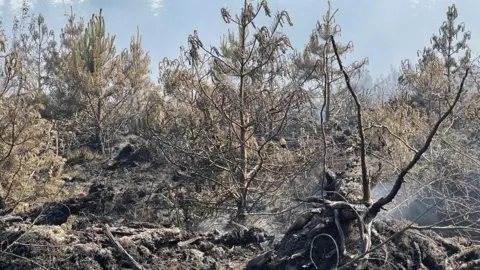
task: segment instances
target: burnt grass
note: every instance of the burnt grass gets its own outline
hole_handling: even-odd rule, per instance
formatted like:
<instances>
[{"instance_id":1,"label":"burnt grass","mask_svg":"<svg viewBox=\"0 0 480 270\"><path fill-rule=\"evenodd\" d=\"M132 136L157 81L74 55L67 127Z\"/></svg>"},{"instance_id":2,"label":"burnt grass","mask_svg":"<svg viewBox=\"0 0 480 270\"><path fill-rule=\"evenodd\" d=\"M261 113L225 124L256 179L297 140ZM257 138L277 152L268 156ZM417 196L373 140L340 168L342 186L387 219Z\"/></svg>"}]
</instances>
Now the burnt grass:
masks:
<instances>
[{"instance_id":1,"label":"burnt grass","mask_svg":"<svg viewBox=\"0 0 480 270\"><path fill-rule=\"evenodd\" d=\"M116 249L114 243L106 237L104 224L123 248L145 269L241 269L249 259L259 253L262 248L259 243L264 242L268 236L259 228L251 228L247 230L238 229L222 234L217 231L202 233L190 233L168 224L160 224L134 221L115 216L113 212L105 216L105 205L113 204L115 198L114 189L101 184L93 184L90 189L88 195L78 198L73 198L60 203L52 203L17 216L3 216L0 234L1 244L0 269L132 269L132 265L121 252Z\"/></svg>"},{"instance_id":2,"label":"burnt grass","mask_svg":"<svg viewBox=\"0 0 480 270\"><path fill-rule=\"evenodd\" d=\"M146 216L151 216L153 212L139 211L139 205L161 205L167 203L161 200L162 195L168 192L167 183L171 178L171 171L159 170L159 164L145 164L151 158L145 148L133 148L127 145L119 149L119 155L109 163L96 164L80 161L70 164L70 169L85 170L84 179L72 179L69 185L84 185L88 190L86 195L55 203L50 203L20 214L13 214L10 209L0 210L0 269L202 269L335 269L347 263L360 253L360 237L355 221L342 220L342 228L345 235L348 254L342 255L337 252L340 241L338 230L333 221L331 213L314 205L315 211L308 212L299 218L300 226L293 225L288 231L280 231L284 236L274 240L273 233L266 228L256 227L227 227L221 231L212 228L201 231L188 231L175 227L173 223L159 216L155 221L144 221ZM479 269L480 247L467 237L443 237L436 232L425 229L409 229L399 234L410 222L398 220L378 220L373 223L372 248L388 239L387 243L370 253L367 259L361 260L345 269ZM358 188L347 180L344 185L346 189ZM113 235L115 242L107 237L107 231ZM127 256L132 257L138 264L133 263ZM120 250L117 245L121 246L125 251Z\"/></svg>"}]
</instances>

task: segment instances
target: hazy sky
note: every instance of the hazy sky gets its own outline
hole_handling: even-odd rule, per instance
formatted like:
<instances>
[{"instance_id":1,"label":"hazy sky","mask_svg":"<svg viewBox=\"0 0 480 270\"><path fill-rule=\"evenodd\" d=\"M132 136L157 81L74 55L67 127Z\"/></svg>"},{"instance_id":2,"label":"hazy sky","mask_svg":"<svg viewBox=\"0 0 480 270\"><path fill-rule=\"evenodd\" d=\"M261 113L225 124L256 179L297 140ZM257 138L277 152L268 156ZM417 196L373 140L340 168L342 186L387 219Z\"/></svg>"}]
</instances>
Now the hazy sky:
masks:
<instances>
[{"instance_id":1,"label":"hazy sky","mask_svg":"<svg viewBox=\"0 0 480 270\"><path fill-rule=\"evenodd\" d=\"M117 36L117 46L123 48L127 46L131 35L136 34L136 26L140 27L144 49L150 52L152 59L152 72L156 79L158 71L157 63L165 57L175 57L179 55L179 45L186 45L188 35L196 29L205 44L217 45L222 35L227 33L227 29L235 26L225 24L220 15L220 8L227 6L231 14L237 13L243 1L237 0L73 0L31 0L33 13L43 13L49 26L57 32L67 23L65 15L69 11L72 4L76 13L88 20L92 14L102 8L106 19L107 31ZM336 16L336 21L342 28L341 42L354 41L354 52L347 57L348 62L368 57L370 61L369 68L372 76L389 73L391 65L398 67L402 59L416 57L416 52L429 44L432 34L438 32L438 28L445 19L448 5L455 3L459 11L459 18L472 33L471 47L475 53L480 46L480 25L477 20L480 1L476 0L354 0L332 0L332 9L339 9ZM327 0L269 0L271 11L288 10L295 26L280 30L289 36L293 45L301 51L309 38L310 32L327 9ZM12 16L21 5L22 0L0 0L1 10L7 34L11 26ZM264 19L260 22L269 26L271 20Z\"/></svg>"}]
</instances>

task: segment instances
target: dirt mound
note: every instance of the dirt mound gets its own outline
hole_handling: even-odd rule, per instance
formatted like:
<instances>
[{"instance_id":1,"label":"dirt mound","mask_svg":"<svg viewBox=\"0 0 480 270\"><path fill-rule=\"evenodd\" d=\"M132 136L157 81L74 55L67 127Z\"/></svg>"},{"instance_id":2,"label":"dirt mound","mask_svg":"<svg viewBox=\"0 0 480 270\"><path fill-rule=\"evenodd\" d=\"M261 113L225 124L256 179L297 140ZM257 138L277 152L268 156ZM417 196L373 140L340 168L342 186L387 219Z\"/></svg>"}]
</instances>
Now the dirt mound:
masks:
<instances>
[{"instance_id":1,"label":"dirt mound","mask_svg":"<svg viewBox=\"0 0 480 270\"><path fill-rule=\"evenodd\" d=\"M346 265L359 256L361 252L349 253L359 249L359 236L354 228L344 227L344 231L347 236L346 254L342 255L339 246L340 240L334 224L319 216L313 218L299 230L287 233L275 250L269 254L269 260L263 260L261 267L258 263L250 269L356 269L360 266L366 269L479 269L480 257L480 245L475 245L467 238L456 237L452 238L443 238L433 231L412 229L404 231L402 230L411 224L405 221L381 221L373 224L373 235L371 251L368 256L348 266Z\"/></svg>"},{"instance_id":2,"label":"dirt mound","mask_svg":"<svg viewBox=\"0 0 480 270\"><path fill-rule=\"evenodd\" d=\"M227 245L222 241L222 237L213 234L193 236L189 235L177 228L166 228L162 227L152 228L125 225L108 227L103 228L100 224L92 224L79 231L56 225L33 225L18 223L3 229L0 235L2 242L2 255L0 255L0 269L122 269L126 268L149 269L240 269L250 257L258 252L255 247L238 249ZM114 238L108 237L109 231ZM139 267L134 267L137 262ZM129 259L130 255L133 260Z\"/></svg>"},{"instance_id":3,"label":"dirt mound","mask_svg":"<svg viewBox=\"0 0 480 270\"><path fill-rule=\"evenodd\" d=\"M104 226L102 222L94 222L85 217L71 216L66 223L59 225L33 225L21 222L3 222L0 234L1 244L0 269L176 269L242 269L250 258L261 252L260 242L266 238L257 228L241 232L237 231L222 235L213 233L193 235L187 233L176 227L167 228L161 225L134 223L108 226Z\"/></svg>"},{"instance_id":4,"label":"dirt mound","mask_svg":"<svg viewBox=\"0 0 480 270\"><path fill-rule=\"evenodd\" d=\"M130 221L103 215L104 211L100 206L113 200L113 190L102 185L92 185L87 196L68 200L62 203L53 203L18 216L6 215L0 217L0 269L198 269L242 269L249 259L262 252L263 248L260 244L270 238L261 228L238 228L222 235L216 231L204 234L191 234L173 226Z\"/></svg>"}]
</instances>

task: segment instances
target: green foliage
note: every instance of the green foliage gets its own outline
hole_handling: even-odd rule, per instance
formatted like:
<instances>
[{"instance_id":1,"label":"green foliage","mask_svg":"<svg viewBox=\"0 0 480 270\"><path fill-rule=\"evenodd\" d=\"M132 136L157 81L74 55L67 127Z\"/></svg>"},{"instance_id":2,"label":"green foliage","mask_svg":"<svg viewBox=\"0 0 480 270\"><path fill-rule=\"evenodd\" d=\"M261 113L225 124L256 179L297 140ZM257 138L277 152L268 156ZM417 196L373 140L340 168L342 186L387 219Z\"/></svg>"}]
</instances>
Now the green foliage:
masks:
<instances>
[{"instance_id":1,"label":"green foliage","mask_svg":"<svg viewBox=\"0 0 480 270\"><path fill-rule=\"evenodd\" d=\"M44 109L44 95L39 90L38 78L42 77L44 65L43 59L46 55L43 50L46 43L40 36L44 34L49 36L46 26L41 15L32 18L26 33L22 23L28 18L28 9L25 8L20 17L14 20L13 36L0 59L0 65L3 69L0 73L0 165L0 196L5 200L7 207L24 206L17 208L25 210L26 205L32 206L68 195L63 186L62 180L64 160L58 153L56 142L57 136L52 123L42 118L41 113ZM42 59L37 62L33 62L33 44L38 45L37 56ZM31 63L40 63L40 69L28 68ZM33 26L39 26L39 33ZM32 72L32 70L41 71L38 73Z\"/></svg>"},{"instance_id":2,"label":"green foliage","mask_svg":"<svg viewBox=\"0 0 480 270\"><path fill-rule=\"evenodd\" d=\"M97 149L105 153L105 141L116 132L131 128L127 121L139 115L139 109L143 106L141 102L145 99L148 92L153 86L148 76L150 72L149 68L150 58L142 49L140 32L131 39L130 48L124 50L118 55L115 45L115 36L107 33L105 20L100 9L99 15L94 13L84 29L82 18L76 23L74 14L72 13L66 26L62 31L60 50L51 61L56 64L52 67L52 72L55 76L55 80L52 85L52 102L57 119L71 121L70 130L76 130L83 134L87 134L87 138L93 138Z\"/></svg>"},{"instance_id":3,"label":"green foliage","mask_svg":"<svg viewBox=\"0 0 480 270\"><path fill-rule=\"evenodd\" d=\"M409 87L411 92L411 102L413 106L422 110L430 121L434 121L447 109L450 100L454 97L466 68L471 66L471 52L467 43L471 36L470 32L465 30L465 23L457 23L458 13L455 5L448 7L446 20L439 29L439 33L431 38L432 46L424 48L423 52L419 52L419 60L415 67L411 66L406 60L404 63L403 70L404 74L402 77L403 84Z\"/></svg>"},{"instance_id":4,"label":"green foliage","mask_svg":"<svg viewBox=\"0 0 480 270\"><path fill-rule=\"evenodd\" d=\"M12 205L22 200L28 199L32 202L35 200L51 199L55 197L61 189L62 184L55 181L61 177L61 169L64 159L56 154L55 139L56 133L52 130L52 126L47 120L41 119L38 105L30 93L21 97L16 97L2 98L0 108L0 114L1 118L0 127L2 131L0 149L0 165L2 169L0 176L0 184L4 187L0 192L0 196L6 199L7 204Z\"/></svg>"}]
</instances>

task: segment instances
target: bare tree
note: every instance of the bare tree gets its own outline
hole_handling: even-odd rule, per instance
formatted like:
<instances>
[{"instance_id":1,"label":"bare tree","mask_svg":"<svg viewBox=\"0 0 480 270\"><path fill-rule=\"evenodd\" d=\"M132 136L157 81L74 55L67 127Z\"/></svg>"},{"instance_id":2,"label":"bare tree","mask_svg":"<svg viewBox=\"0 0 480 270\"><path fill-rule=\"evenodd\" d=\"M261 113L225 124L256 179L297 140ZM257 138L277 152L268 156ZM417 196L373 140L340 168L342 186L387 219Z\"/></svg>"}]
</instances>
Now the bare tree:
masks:
<instances>
[{"instance_id":1,"label":"bare tree","mask_svg":"<svg viewBox=\"0 0 480 270\"><path fill-rule=\"evenodd\" d=\"M370 179L368 178L366 164L366 155L364 137L364 129L362 120L361 105L358 100L357 95L351 84L349 75L344 69L337 49L335 45L335 39L331 35L331 41L340 67L343 71L344 77L349 91L356 104L357 110L357 125L360 136L360 154L362 175L363 201L367 207L363 214L359 217L361 226L360 227L363 243L362 256L367 255L371 246L371 234L372 222L384 206L392 202L397 195L405 181L405 177L427 151L431 144L434 137L442 124L453 111L455 107L458 103L463 92L466 79L469 73L468 62L464 62L465 68L461 81L452 100L449 101L447 109L442 113L434 123L427 135L423 145L416 151L411 159L401 170L397 176L393 186L386 196L380 198L374 201L372 200L371 195ZM438 63L439 59L432 56L429 50L425 50L424 61L433 61ZM330 206L338 205L340 207L344 204L330 203ZM356 209L354 205L350 205L351 209ZM352 263L342 266L342 269L346 267ZM357 262L358 258L353 260Z\"/></svg>"}]
</instances>

